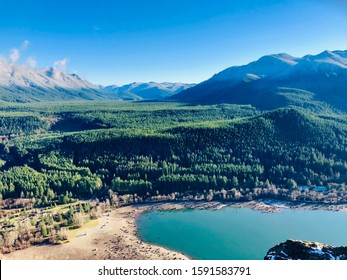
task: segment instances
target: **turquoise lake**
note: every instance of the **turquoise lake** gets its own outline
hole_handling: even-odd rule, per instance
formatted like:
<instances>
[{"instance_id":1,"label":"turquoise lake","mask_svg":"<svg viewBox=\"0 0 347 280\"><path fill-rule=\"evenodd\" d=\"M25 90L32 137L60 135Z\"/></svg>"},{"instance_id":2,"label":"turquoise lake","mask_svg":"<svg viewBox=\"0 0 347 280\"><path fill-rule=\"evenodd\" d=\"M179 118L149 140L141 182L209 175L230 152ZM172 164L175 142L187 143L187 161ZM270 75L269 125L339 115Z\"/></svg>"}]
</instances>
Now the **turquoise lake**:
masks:
<instances>
[{"instance_id":1,"label":"turquoise lake","mask_svg":"<svg viewBox=\"0 0 347 280\"><path fill-rule=\"evenodd\" d=\"M264 213L246 208L239 208L227 207L220 210L191 210L159 211L147 212L140 216L137 222L140 238L146 242L151 243L182 252L195 259L222 260L252 260L263 259L266 253L271 247L288 239L297 239L321 242L336 246L347 244L347 212L296 210L285 209L278 213Z\"/></svg>"}]
</instances>

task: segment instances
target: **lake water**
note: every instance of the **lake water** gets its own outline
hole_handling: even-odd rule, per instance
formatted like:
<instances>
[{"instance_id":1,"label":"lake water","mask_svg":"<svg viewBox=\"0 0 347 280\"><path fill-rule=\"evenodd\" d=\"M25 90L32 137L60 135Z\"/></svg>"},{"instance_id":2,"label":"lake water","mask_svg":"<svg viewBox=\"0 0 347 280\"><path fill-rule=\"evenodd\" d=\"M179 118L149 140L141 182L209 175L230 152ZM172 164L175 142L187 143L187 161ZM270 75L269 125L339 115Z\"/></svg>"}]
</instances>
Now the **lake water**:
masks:
<instances>
[{"instance_id":1,"label":"lake water","mask_svg":"<svg viewBox=\"0 0 347 280\"><path fill-rule=\"evenodd\" d=\"M152 243L182 252L195 259L209 259L252 260L263 259L266 253L271 247L288 239L297 239L321 242L336 246L347 244L347 212L318 211L302 210L292 210L286 209L279 213L264 213L246 208L239 208L227 207L220 210L193 210L159 211L147 212L140 216L137 222L141 239L148 243Z\"/></svg>"}]
</instances>

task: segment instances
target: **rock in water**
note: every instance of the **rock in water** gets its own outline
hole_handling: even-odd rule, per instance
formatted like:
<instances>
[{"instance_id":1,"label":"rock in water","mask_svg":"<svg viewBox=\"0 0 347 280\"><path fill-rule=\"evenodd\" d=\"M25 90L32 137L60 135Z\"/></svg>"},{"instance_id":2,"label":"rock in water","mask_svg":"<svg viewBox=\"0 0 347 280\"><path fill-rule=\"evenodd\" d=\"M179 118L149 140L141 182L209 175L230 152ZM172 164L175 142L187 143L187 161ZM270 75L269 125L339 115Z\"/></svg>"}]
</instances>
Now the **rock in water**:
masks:
<instances>
[{"instance_id":1,"label":"rock in water","mask_svg":"<svg viewBox=\"0 0 347 280\"><path fill-rule=\"evenodd\" d=\"M278 244L269 250L264 258L266 260L347 260L347 246L336 247L316 242L312 242L297 240L287 240L286 242Z\"/></svg>"}]
</instances>

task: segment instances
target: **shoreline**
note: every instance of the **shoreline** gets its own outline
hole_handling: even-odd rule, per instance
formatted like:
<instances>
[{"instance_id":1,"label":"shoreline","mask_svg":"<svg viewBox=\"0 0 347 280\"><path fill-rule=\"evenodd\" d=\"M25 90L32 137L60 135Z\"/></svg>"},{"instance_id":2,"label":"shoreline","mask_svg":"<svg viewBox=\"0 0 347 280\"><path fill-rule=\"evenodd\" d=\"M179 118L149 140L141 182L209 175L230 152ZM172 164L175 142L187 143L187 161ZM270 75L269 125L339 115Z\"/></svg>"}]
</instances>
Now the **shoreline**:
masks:
<instances>
[{"instance_id":1,"label":"shoreline","mask_svg":"<svg viewBox=\"0 0 347 280\"><path fill-rule=\"evenodd\" d=\"M300 203L268 199L255 200L257 201L224 203L215 201L207 202L160 202L125 206L111 210L100 217L96 220L92 220L77 230L70 232L69 242L58 245L45 245L33 246L22 250L18 250L8 254L0 254L0 260L181 260L192 259L188 256L179 252L153 244L147 243L140 239L136 224L139 216L144 213L150 211L164 211L188 209L207 210L219 210L225 207L248 208L258 211L269 213L281 212L284 209L309 210L342 211L347 211L347 204L333 205Z\"/></svg>"}]
</instances>

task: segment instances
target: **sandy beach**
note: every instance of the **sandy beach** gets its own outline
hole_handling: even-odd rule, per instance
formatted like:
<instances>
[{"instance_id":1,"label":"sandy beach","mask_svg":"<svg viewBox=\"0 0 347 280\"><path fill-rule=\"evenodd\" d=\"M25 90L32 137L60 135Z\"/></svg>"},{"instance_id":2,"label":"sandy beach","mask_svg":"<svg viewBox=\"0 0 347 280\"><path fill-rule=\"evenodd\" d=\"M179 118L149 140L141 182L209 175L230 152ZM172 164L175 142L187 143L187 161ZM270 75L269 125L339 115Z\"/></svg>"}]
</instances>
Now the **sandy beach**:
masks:
<instances>
[{"instance_id":1,"label":"sandy beach","mask_svg":"<svg viewBox=\"0 0 347 280\"><path fill-rule=\"evenodd\" d=\"M255 201L225 204L217 202L199 202L163 203L127 206L111 210L110 212L104 214L99 218L88 223L81 228L70 232L69 242L59 245L47 245L35 246L8 254L0 254L0 259L9 259L52 260L105 260L109 259L120 260L175 260L190 259L182 253L172 251L165 248L146 243L140 240L137 235L136 223L136 219L142 212L153 210L177 210L186 208L201 209L210 209L217 210L227 206L234 207L247 207L258 211L267 212L278 212L284 208L313 210L346 211L347 205L332 205L310 204L280 201L274 200L259 200Z\"/></svg>"},{"instance_id":2,"label":"sandy beach","mask_svg":"<svg viewBox=\"0 0 347 280\"><path fill-rule=\"evenodd\" d=\"M0 254L0 259L4 260L8 259L27 260L25 259L36 260L105 260L109 259L120 260L177 260L188 259L185 255L157 246L145 243L138 239L136 229L136 217L140 214L151 209L158 209L162 210L171 209L180 209L185 206L178 204L161 204L157 206L127 206L116 209L104 214L96 220L90 222L79 229L70 233L69 242L59 245L47 245L35 246L25 249L16 251L9 254Z\"/></svg>"}]
</instances>

